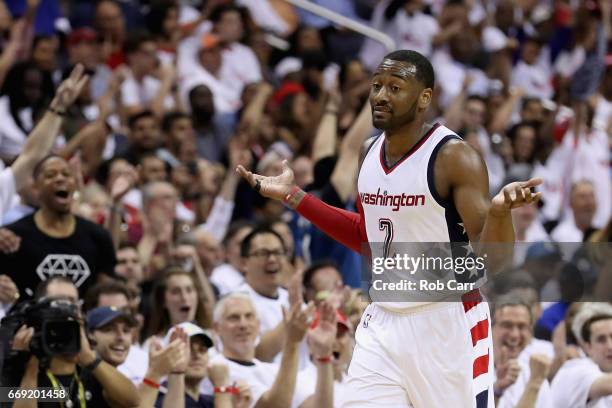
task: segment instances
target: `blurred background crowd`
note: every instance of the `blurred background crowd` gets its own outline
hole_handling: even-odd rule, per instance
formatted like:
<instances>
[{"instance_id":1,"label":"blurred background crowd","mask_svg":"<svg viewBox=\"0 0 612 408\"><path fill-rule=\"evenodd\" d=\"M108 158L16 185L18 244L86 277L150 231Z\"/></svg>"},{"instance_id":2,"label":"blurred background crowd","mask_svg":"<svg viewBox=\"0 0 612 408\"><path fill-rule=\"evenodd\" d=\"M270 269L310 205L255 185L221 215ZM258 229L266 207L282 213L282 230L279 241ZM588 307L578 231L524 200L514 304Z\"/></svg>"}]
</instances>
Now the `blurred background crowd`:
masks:
<instances>
[{"instance_id":1,"label":"blurred background crowd","mask_svg":"<svg viewBox=\"0 0 612 408\"><path fill-rule=\"evenodd\" d=\"M159 395L145 394L174 372L186 372L186 399L167 402L168 406L212 406L213 388L241 382L230 401L214 399L214 404L325 407L323 387L333 387L337 406L361 313L367 303L359 256L330 239L281 203L260 197L233 171L239 164L261 175L279 175L283 159L294 169L297 185L332 205L354 211L359 154L364 141L375 133L368 106L371 73L389 50L384 45L281 0L68 0L8 0L0 2L0 179L0 316L18 301L57 295L79 304L86 316L90 346L137 387L141 400L175 398L170 381ZM513 272L496 281L490 292L503 301L493 317L497 373L496 394L500 406L517 406L532 372L551 378L550 404L538 398L538 406L567 406L567 386L555 386L553 377L568 358L587 355L603 373L612 371L612 339L600 362L586 351L590 340L566 318L577 313L585 298L610 299L610 255L612 192L610 156L612 125L612 2L608 0L311 0L317 4L389 35L397 49L413 49L430 58L436 72L436 88L428 119L453 129L480 153L488 168L491 196L509 182L542 176L542 202L513 212L517 243ZM107 394L129 394L129 384L109 385L94 375ZM602 304L581 312L607 316L612 323L612 313ZM19 158L33 160L25 177L17 177ZM183 357L180 344L192 336L190 357ZM328 378L324 368L326 356L332 355L333 375ZM61 98L62 82L79 94ZM529 357L534 353L548 354L552 364ZM138 404L125 396L120 405ZM15 181L5 175L12 165Z\"/></svg>"}]
</instances>

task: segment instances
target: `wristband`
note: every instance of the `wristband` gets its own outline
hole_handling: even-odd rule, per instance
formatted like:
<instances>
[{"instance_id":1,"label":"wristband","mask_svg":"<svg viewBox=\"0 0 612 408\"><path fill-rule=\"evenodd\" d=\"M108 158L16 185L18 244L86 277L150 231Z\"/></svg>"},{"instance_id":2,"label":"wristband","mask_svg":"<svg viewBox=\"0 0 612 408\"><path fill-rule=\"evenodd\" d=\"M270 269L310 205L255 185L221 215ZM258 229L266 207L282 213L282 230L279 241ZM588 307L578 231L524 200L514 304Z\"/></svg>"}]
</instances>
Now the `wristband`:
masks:
<instances>
[{"instance_id":1,"label":"wristband","mask_svg":"<svg viewBox=\"0 0 612 408\"><path fill-rule=\"evenodd\" d=\"M288 203L288 202L296 193L300 191L300 188L296 186L295 185L285 197L283 201L285 202L283 203Z\"/></svg>"},{"instance_id":2,"label":"wristband","mask_svg":"<svg viewBox=\"0 0 612 408\"><path fill-rule=\"evenodd\" d=\"M55 108L49 107L48 106L48 111L59 116L65 116L67 115L66 111L61 111Z\"/></svg>"},{"instance_id":3,"label":"wristband","mask_svg":"<svg viewBox=\"0 0 612 408\"><path fill-rule=\"evenodd\" d=\"M99 356L97 356L95 360L90 364L84 367L87 370L91 372L93 372L98 366L102 361L102 358Z\"/></svg>"},{"instance_id":4,"label":"wristband","mask_svg":"<svg viewBox=\"0 0 612 408\"><path fill-rule=\"evenodd\" d=\"M234 386L224 386L220 387L214 387L214 392L215 394L220 393L239 394L239 388Z\"/></svg>"},{"instance_id":5,"label":"wristband","mask_svg":"<svg viewBox=\"0 0 612 408\"><path fill-rule=\"evenodd\" d=\"M319 357L316 360L317 362L322 363L328 363L332 362L333 358L330 354L329 356Z\"/></svg>"},{"instance_id":6,"label":"wristband","mask_svg":"<svg viewBox=\"0 0 612 408\"><path fill-rule=\"evenodd\" d=\"M156 389L158 389L160 388L160 384L152 380L145 377L142 382L146 385Z\"/></svg>"}]
</instances>

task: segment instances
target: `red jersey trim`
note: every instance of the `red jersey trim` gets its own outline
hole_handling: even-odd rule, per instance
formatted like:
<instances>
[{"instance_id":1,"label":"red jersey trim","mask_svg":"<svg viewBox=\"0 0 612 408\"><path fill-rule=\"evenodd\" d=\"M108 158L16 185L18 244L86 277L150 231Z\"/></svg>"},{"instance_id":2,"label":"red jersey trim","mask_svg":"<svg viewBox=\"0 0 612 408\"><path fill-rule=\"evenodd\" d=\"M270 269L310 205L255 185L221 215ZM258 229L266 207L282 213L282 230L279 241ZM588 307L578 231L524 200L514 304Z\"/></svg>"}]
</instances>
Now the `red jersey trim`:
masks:
<instances>
[{"instance_id":1,"label":"red jersey trim","mask_svg":"<svg viewBox=\"0 0 612 408\"><path fill-rule=\"evenodd\" d=\"M440 125L439 123L435 123L432 127L401 159L392 166L393 167L388 168L385 162L384 152L384 148L385 140L382 141L379 154L380 162L382 168L387 175L389 174L397 167L419 149L427 140Z\"/></svg>"}]
</instances>

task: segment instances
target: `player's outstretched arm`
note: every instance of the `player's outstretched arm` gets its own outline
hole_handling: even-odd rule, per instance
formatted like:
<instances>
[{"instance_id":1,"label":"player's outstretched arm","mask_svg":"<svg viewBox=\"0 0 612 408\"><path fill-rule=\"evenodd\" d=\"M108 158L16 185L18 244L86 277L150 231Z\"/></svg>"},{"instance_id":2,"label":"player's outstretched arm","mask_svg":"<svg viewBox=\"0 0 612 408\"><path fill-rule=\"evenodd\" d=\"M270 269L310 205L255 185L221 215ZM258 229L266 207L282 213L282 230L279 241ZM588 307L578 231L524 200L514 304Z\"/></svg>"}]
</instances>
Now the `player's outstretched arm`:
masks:
<instances>
[{"instance_id":1,"label":"player's outstretched arm","mask_svg":"<svg viewBox=\"0 0 612 408\"><path fill-rule=\"evenodd\" d=\"M464 142L449 142L440 151L435 164L435 181L438 192L442 197L452 198L463 223L470 241L475 247L478 253L489 253L489 264L497 269L502 268L512 259L513 251L513 244L515 240L511 214L512 209L538 202L541 193L532 193L531 188L541 184L542 179L532 179L528 181L511 183L506 186L491 200L489 194L487 169L482 157L472 148ZM491 244L511 244L502 246L496 245L494 249Z\"/></svg>"},{"instance_id":2,"label":"player's outstretched arm","mask_svg":"<svg viewBox=\"0 0 612 408\"><path fill-rule=\"evenodd\" d=\"M305 192L295 185L293 172L286 161L282 161L283 171L279 176L267 177L253 173L239 165L236 170L240 175L248 181L251 186L263 196L283 202L295 210L329 236L356 252L361 252L362 243L367 241L364 222L362 214L348 211L328 205L312 195Z\"/></svg>"}]
</instances>

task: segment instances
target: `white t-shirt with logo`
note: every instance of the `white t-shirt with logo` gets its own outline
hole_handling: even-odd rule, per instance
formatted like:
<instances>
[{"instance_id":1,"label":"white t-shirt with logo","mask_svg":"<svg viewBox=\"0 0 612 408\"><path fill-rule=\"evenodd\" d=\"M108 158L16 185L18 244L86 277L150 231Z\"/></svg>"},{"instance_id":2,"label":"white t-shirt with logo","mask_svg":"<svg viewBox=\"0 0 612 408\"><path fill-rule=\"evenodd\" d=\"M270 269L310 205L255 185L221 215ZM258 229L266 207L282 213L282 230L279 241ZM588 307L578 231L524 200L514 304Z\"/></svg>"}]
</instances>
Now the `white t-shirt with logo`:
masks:
<instances>
[{"instance_id":1,"label":"white t-shirt with logo","mask_svg":"<svg viewBox=\"0 0 612 408\"><path fill-rule=\"evenodd\" d=\"M555 408L612 408L612 396L608 396L589 401L589 392L594 382L604 374L600 369L590 358L585 357L568 360L564 363L555 376L551 386Z\"/></svg>"}]
</instances>

